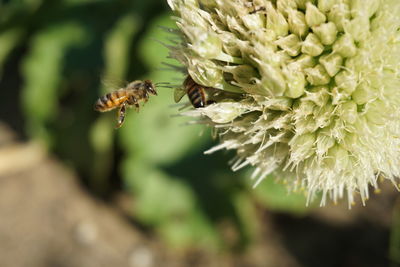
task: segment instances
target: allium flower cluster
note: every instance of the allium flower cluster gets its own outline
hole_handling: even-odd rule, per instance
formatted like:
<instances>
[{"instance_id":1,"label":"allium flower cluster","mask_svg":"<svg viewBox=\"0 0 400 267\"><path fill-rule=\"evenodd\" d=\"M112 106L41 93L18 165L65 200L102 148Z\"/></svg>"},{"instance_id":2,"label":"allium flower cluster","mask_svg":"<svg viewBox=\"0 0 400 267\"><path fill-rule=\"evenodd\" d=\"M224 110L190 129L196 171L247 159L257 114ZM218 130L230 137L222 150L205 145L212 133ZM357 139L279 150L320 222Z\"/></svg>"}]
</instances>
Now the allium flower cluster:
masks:
<instances>
[{"instance_id":1,"label":"allium flower cluster","mask_svg":"<svg viewBox=\"0 0 400 267\"><path fill-rule=\"evenodd\" d=\"M255 166L254 177L258 183L271 173L284 180L292 190L305 189L310 201L318 192L322 192L322 205L328 196L335 201L347 195L350 204L358 193L363 201L368 198L370 185L377 187L377 178L390 179L396 186L396 178L400 176L400 0L394 0L168 0L169 4L175 13L182 42L171 50L171 55L185 66L189 75L199 84L231 92L243 92L246 96L237 101L227 98L206 107L192 110L186 114L206 119L219 132L220 144L207 152L223 149L237 150L237 157L233 164L233 171L248 165Z\"/></svg>"}]
</instances>

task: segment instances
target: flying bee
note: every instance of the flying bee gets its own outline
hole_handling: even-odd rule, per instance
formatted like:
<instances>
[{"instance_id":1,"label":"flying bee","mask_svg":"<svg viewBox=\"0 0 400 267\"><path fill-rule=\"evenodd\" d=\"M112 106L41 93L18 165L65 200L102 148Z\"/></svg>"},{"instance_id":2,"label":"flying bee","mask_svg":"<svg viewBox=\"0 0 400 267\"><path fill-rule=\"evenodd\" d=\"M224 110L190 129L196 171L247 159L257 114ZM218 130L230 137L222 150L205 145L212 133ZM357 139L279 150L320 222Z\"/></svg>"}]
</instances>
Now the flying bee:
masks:
<instances>
[{"instance_id":1,"label":"flying bee","mask_svg":"<svg viewBox=\"0 0 400 267\"><path fill-rule=\"evenodd\" d=\"M194 108L202 108L214 103L218 102L218 100L222 100L228 98L235 98L242 97L244 94L229 92L219 89L205 86L198 84L192 79L189 74L183 83L183 88L177 88L174 94L175 102L179 102L186 93L190 102Z\"/></svg>"},{"instance_id":2,"label":"flying bee","mask_svg":"<svg viewBox=\"0 0 400 267\"><path fill-rule=\"evenodd\" d=\"M112 92L108 93L97 100L94 106L95 111L106 112L118 108L117 115L118 116L116 128L121 127L124 121L126 112L126 107L135 106L137 111L139 111L139 102L147 102L150 94L157 95L156 89L154 84L150 80L140 81L142 80L137 80L128 84L125 88L121 88Z\"/></svg>"}]
</instances>

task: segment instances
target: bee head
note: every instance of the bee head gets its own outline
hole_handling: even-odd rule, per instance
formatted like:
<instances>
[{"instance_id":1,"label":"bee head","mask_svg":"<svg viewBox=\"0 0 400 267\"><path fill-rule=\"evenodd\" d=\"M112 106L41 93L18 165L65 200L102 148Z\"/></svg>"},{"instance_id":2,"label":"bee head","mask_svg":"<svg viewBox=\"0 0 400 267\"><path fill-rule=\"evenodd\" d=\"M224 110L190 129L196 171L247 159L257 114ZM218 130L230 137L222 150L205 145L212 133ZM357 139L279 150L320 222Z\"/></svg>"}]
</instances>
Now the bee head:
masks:
<instances>
[{"instance_id":1,"label":"bee head","mask_svg":"<svg viewBox=\"0 0 400 267\"><path fill-rule=\"evenodd\" d=\"M145 80L144 82L145 90L150 93L154 95L158 95L157 94L154 84L149 80Z\"/></svg>"}]
</instances>

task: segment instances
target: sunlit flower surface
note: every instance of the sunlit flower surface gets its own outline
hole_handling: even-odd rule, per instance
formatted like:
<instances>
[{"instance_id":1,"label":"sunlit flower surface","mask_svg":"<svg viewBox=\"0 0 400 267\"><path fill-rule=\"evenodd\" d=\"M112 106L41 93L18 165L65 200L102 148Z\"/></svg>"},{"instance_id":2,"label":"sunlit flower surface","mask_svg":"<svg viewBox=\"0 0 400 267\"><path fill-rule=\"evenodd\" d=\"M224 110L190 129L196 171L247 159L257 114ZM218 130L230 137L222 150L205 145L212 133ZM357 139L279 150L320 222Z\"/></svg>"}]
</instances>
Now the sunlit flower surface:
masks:
<instances>
[{"instance_id":1,"label":"sunlit flower surface","mask_svg":"<svg viewBox=\"0 0 400 267\"><path fill-rule=\"evenodd\" d=\"M378 178L389 179L396 185L400 170L400 0L264 0L255 1L235 0L168 0L169 4L175 13L181 41L171 49L171 55L184 65L189 75L199 84L231 92L243 92L243 97L234 100L228 97L208 106L191 110L186 115L196 116L207 122L219 132L220 144L207 152L223 149L236 150L237 156L232 165L234 171L251 164L254 168L255 186L272 173L288 185L290 190L305 190L310 201L317 193L322 192L321 204L325 204L327 197L335 200L347 196L349 203L353 203L357 194L363 202L369 197L369 186L378 187Z\"/></svg>"}]
</instances>

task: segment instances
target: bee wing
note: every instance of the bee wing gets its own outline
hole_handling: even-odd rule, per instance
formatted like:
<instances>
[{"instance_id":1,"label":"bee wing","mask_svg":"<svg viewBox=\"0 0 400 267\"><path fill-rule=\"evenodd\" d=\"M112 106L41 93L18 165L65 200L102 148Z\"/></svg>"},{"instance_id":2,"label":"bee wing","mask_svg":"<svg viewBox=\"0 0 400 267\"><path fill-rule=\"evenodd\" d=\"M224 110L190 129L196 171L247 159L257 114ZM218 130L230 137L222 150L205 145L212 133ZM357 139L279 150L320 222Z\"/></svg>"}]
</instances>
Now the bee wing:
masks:
<instances>
[{"instance_id":1,"label":"bee wing","mask_svg":"<svg viewBox=\"0 0 400 267\"><path fill-rule=\"evenodd\" d=\"M137 89L142 88L142 87L144 84L145 83L141 80L136 80L131 82L126 86L133 89Z\"/></svg>"},{"instance_id":2,"label":"bee wing","mask_svg":"<svg viewBox=\"0 0 400 267\"><path fill-rule=\"evenodd\" d=\"M175 103L177 103L185 96L186 92L183 88L176 88L174 91L174 99Z\"/></svg>"},{"instance_id":3,"label":"bee wing","mask_svg":"<svg viewBox=\"0 0 400 267\"><path fill-rule=\"evenodd\" d=\"M104 93L114 91L120 88L121 88L125 87L124 82L120 80L117 79L103 78L102 77L101 82L102 87L101 89Z\"/></svg>"}]
</instances>

